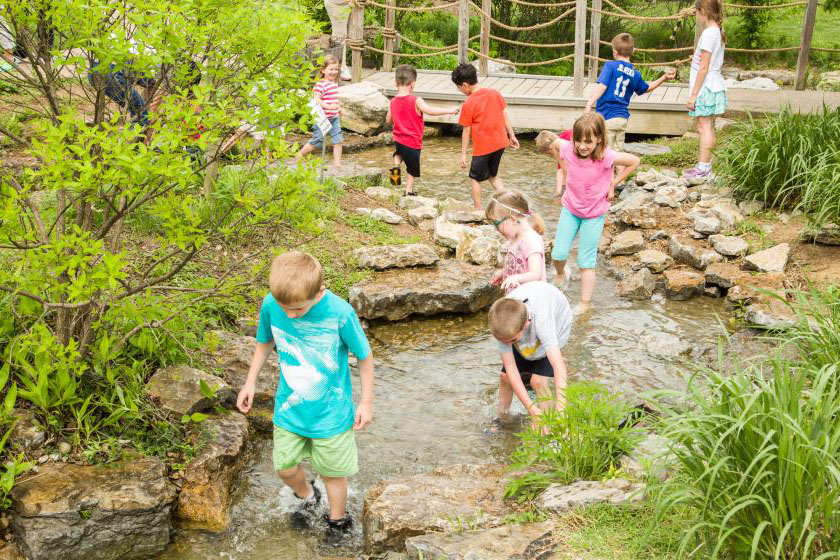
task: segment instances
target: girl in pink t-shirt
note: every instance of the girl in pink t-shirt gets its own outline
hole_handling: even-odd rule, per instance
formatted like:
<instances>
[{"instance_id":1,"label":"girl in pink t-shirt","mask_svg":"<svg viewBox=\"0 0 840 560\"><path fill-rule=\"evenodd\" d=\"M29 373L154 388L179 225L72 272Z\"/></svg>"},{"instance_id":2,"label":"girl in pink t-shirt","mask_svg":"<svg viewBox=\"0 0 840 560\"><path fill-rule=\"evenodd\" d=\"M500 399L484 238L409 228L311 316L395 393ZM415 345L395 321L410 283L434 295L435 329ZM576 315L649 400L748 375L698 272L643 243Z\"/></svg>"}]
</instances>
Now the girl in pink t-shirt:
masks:
<instances>
[{"instance_id":1,"label":"girl in pink t-shirt","mask_svg":"<svg viewBox=\"0 0 840 560\"><path fill-rule=\"evenodd\" d=\"M575 237L580 234L577 260L581 273L581 299L575 311L582 314L589 308L596 281L595 269L598 246L606 214L614 197L615 186L625 180L639 165L640 159L632 154L614 151L606 147L606 128L604 118L598 113L587 113L574 122L572 143L561 139L560 156L564 168L559 172L555 196L562 201L562 209L556 233L552 256L557 274L556 283L561 290L566 291L571 271L565 266ZM623 166L618 176L613 177L613 166Z\"/></svg>"},{"instance_id":2,"label":"girl in pink t-shirt","mask_svg":"<svg viewBox=\"0 0 840 560\"><path fill-rule=\"evenodd\" d=\"M539 215L531 211L526 197L520 192L512 190L501 190L494 195L486 210L486 217L492 221L504 238L509 242L507 254L503 268L492 275L491 284L500 285L506 294L522 284L534 281L546 281L544 246L542 235L545 230L543 221Z\"/></svg>"}]
</instances>

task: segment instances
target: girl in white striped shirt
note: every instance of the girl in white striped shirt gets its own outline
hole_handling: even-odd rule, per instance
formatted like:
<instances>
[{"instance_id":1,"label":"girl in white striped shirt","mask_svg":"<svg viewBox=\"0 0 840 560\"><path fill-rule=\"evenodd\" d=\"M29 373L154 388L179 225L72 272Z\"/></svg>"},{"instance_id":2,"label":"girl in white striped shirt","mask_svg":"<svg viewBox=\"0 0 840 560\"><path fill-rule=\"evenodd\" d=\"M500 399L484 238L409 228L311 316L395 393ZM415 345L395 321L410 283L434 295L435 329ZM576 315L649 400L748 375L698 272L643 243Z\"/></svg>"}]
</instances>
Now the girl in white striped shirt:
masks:
<instances>
[{"instance_id":1,"label":"girl in white striped shirt","mask_svg":"<svg viewBox=\"0 0 840 560\"><path fill-rule=\"evenodd\" d=\"M333 146L333 164L337 167L341 165L342 147L343 139L340 122L340 109L338 95L338 79L340 71L340 64L337 58L332 55L325 55L322 67L320 68L321 80L314 85L314 95L316 100L329 120L331 127L329 132ZM305 156L317 149L322 149L325 137L316 123L312 128L313 136L301 149L295 158L298 162Z\"/></svg>"}]
</instances>

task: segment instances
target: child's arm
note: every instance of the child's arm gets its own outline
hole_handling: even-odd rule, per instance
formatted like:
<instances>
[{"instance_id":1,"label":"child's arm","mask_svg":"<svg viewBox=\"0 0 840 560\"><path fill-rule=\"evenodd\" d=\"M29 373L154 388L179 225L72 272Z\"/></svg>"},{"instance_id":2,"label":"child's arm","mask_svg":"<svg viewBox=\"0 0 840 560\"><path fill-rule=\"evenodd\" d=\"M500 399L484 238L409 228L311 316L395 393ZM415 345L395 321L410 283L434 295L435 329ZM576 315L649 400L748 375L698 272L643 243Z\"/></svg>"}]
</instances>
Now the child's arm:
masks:
<instances>
[{"instance_id":1,"label":"child's arm","mask_svg":"<svg viewBox=\"0 0 840 560\"><path fill-rule=\"evenodd\" d=\"M584 114L591 112L592 108L596 105L597 100L604 94L607 89L607 86L601 83L597 83L595 88L592 94L586 104L584 110Z\"/></svg>"},{"instance_id":2,"label":"child's arm","mask_svg":"<svg viewBox=\"0 0 840 560\"><path fill-rule=\"evenodd\" d=\"M467 166L467 154L469 146L470 140L470 131L471 127L464 126L462 133L462 142L460 160L460 167L465 170Z\"/></svg>"},{"instance_id":3,"label":"child's arm","mask_svg":"<svg viewBox=\"0 0 840 560\"><path fill-rule=\"evenodd\" d=\"M460 110L458 107L446 109L437 109L430 106L421 98L417 96L416 101L416 108L419 113L432 116L447 115L451 114L452 115L458 114Z\"/></svg>"},{"instance_id":4,"label":"child's arm","mask_svg":"<svg viewBox=\"0 0 840 560\"><path fill-rule=\"evenodd\" d=\"M676 77L676 72L672 70L667 72L654 81L650 83L648 88L645 93L649 93L653 91L663 84L665 81L675 79Z\"/></svg>"},{"instance_id":5,"label":"child's arm","mask_svg":"<svg viewBox=\"0 0 840 560\"><path fill-rule=\"evenodd\" d=\"M566 402L565 397L565 392L567 384L567 369L560 349L556 347L548 348L546 354L554 372L554 378L556 398L556 410L562 410L565 406Z\"/></svg>"},{"instance_id":6,"label":"child's arm","mask_svg":"<svg viewBox=\"0 0 840 560\"><path fill-rule=\"evenodd\" d=\"M559 138L560 146L557 151L557 159L559 166L556 173L556 179L555 196L559 202L563 195L566 181L566 170L560 151L567 141Z\"/></svg>"},{"instance_id":7,"label":"child's arm","mask_svg":"<svg viewBox=\"0 0 840 560\"><path fill-rule=\"evenodd\" d=\"M510 143L511 148L514 150L518 149L520 146L518 139L516 137L510 121L507 109L506 108L503 110L504 120L505 126Z\"/></svg>"},{"instance_id":8,"label":"child's arm","mask_svg":"<svg viewBox=\"0 0 840 560\"><path fill-rule=\"evenodd\" d=\"M636 155L624 152L617 152L614 162L614 166L623 166L622 171L613 180L610 186L608 197L608 200L612 200L615 195L615 186L624 182L637 168L640 163L640 158Z\"/></svg>"},{"instance_id":9,"label":"child's arm","mask_svg":"<svg viewBox=\"0 0 840 560\"><path fill-rule=\"evenodd\" d=\"M686 103L688 109L693 111L695 108L695 103L709 69L711 56L711 51L701 51L700 64L692 92Z\"/></svg>"},{"instance_id":10,"label":"child's arm","mask_svg":"<svg viewBox=\"0 0 840 560\"><path fill-rule=\"evenodd\" d=\"M524 385L514 359L513 352L506 352L501 354L502 361L506 374L508 382L517 398L522 402L530 416L536 416L540 414L540 408L531 400L527 390Z\"/></svg>"},{"instance_id":11,"label":"child's arm","mask_svg":"<svg viewBox=\"0 0 840 560\"><path fill-rule=\"evenodd\" d=\"M510 287L514 288L529 282L542 280L542 270L544 270L544 257L543 253L535 252L529 256L527 261L528 265L528 271L524 273L512 275L504 279L501 285L502 290L506 290Z\"/></svg>"},{"instance_id":12,"label":"child's arm","mask_svg":"<svg viewBox=\"0 0 840 560\"><path fill-rule=\"evenodd\" d=\"M250 365L246 380L237 397L237 407L242 413L247 414L252 407L255 393L255 387L257 378L268 357L270 352L274 347L274 341L263 343L257 343Z\"/></svg>"},{"instance_id":13,"label":"child's arm","mask_svg":"<svg viewBox=\"0 0 840 560\"><path fill-rule=\"evenodd\" d=\"M393 118L391 113L390 108L389 108L386 114L386 124L390 124L389 125L393 124Z\"/></svg>"},{"instance_id":14,"label":"child's arm","mask_svg":"<svg viewBox=\"0 0 840 560\"><path fill-rule=\"evenodd\" d=\"M373 356L370 353L365 359L358 362L361 386L361 398L358 406L356 410L356 417L353 430L363 430L372 422L372 406L373 390L374 368Z\"/></svg>"}]
</instances>

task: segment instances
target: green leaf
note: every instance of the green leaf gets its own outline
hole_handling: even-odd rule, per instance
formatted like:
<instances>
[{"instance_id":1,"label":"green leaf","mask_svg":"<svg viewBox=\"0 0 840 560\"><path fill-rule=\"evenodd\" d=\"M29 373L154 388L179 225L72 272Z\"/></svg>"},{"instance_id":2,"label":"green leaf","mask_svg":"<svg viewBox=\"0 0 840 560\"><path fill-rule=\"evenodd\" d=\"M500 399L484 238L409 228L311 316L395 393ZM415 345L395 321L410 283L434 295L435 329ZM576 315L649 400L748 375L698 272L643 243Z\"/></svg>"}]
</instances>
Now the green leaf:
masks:
<instances>
[{"instance_id":1,"label":"green leaf","mask_svg":"<svg viewBox=\"0 0 840 560\"><path fill-rule=\"evenodd\" d=\"M196 412L189 416L189 418L192 422L196 423L200 423L204 421L208 418L208 415L201 413Z\"/></svg>"}]
</instances>

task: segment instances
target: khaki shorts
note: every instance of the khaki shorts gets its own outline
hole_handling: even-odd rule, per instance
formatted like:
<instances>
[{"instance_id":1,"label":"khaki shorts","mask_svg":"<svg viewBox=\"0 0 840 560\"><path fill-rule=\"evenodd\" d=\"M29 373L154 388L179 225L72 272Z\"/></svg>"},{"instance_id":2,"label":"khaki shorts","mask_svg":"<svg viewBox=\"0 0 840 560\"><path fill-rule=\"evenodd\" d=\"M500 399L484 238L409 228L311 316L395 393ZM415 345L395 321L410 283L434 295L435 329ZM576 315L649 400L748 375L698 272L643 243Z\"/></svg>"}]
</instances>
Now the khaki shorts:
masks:
<instances>
[{"instance_id":1,"label":"khaki shorts","mask_svg":"<svg viewBox=\"0 0 840 560\"><path fill-rule=\"evenodd\" d=\"M274 425L273 440L274 444L273 455L273 462L275 470L282 471L296 466L303 460L308 458L313 469L324 477L339 478L352 476L358 472L358 457L354 433L352 428L340 434L325 438L308 438L288 431Z\"/></svg>"},{"instance_id":2,"label":"khaki shorts","mask_svg":"<svg viewBox=\"0 0 840 560\"><path fill-rule=\"evenodd\" d=\"M607 138L607 146L616 151L623 151L624 147L625 135L627 127L628 119L617 117L606 120Z\"/></svg>"}]
</instances>

